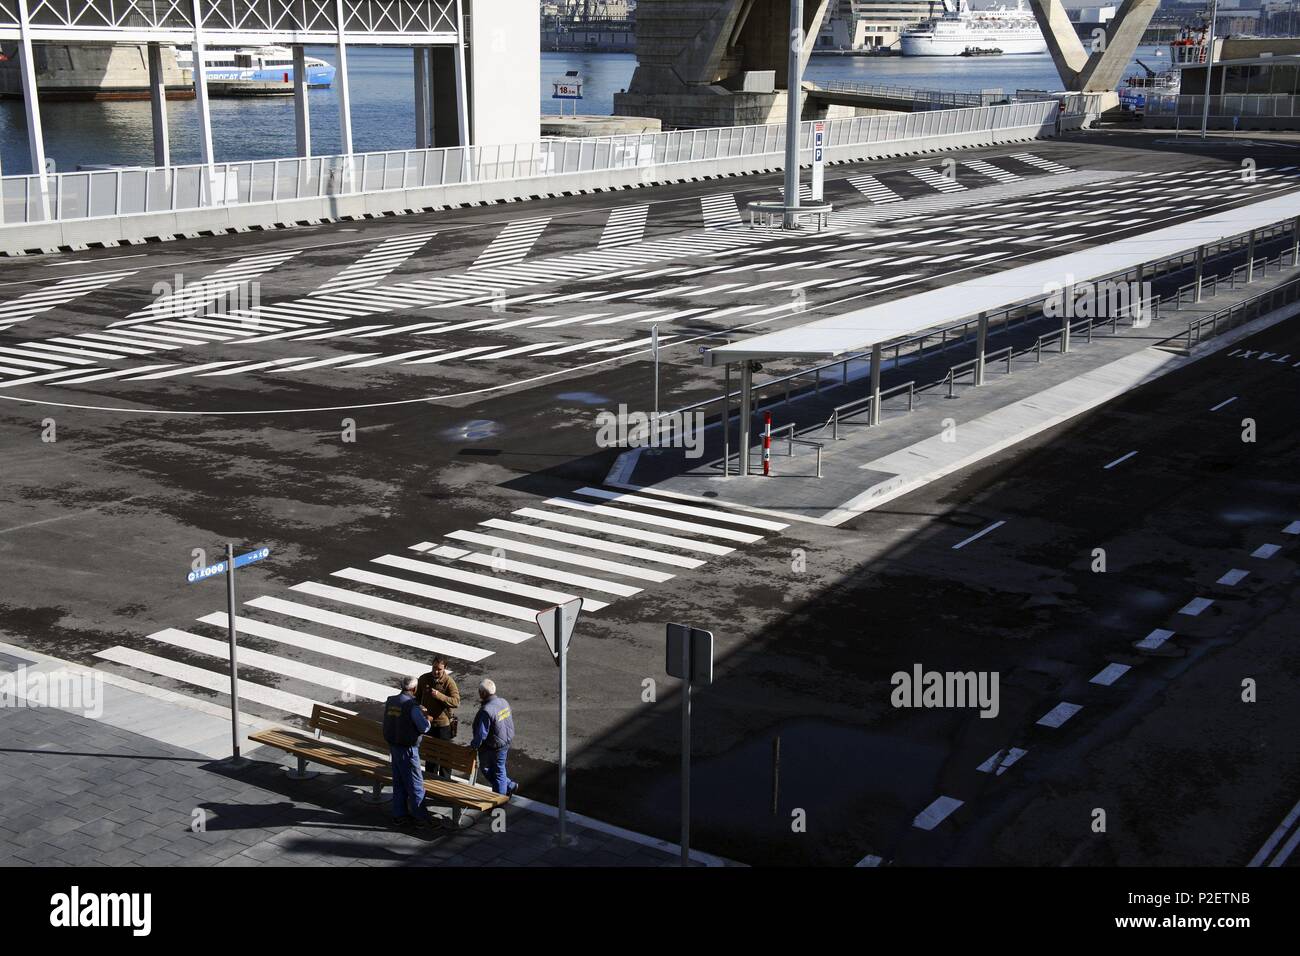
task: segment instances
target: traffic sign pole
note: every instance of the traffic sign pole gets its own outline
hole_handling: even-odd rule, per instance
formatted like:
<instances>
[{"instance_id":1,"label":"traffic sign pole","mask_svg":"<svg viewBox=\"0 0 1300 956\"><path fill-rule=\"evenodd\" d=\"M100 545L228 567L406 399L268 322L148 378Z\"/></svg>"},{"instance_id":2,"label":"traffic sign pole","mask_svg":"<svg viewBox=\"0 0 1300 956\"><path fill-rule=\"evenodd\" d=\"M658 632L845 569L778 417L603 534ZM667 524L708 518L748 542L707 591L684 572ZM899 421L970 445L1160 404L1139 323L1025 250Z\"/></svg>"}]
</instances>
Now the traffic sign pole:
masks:
<instances>
[{"instance_id":1,"label":"traffic sign pole","mask_svg":"<svg viewBox=\"0 0 1300 956\"><path fill-rule=\"evenodd\" d=\"M235 578L235 561L233 543L227 543L227 564L228 634L230 657L230 695L231 705L233 762L241 762L240 743L240 724L238 682Z\"/></svg>"},{"instance_id":2,"label":"traffic sign pole","mask_svg":"<svg viewBox=\"0 0 1300 956\"><path fill-rule=\"evenodd\" d=\"M561 605L554 608L554 625L557 638L559 681L559 736L558 781L558 828L557 843L561 846L569 845L566 832L567 818L567 642L564 638L564 634Z\"/></svg>"},{"instance_id":3,"label":"traffic sign pole","mask_svg":"<svg viewBox=\"0 0 1300 956\"><path fill-rule=\"evenodd\" d=\"M681 863L683 867L689 866L690 811L691 691L691 662L692 642L688 633L682 641L682 673L688 675L684 680L682 694L682 741L681 830L680 847Z\"/></svg>"}]
</instances>

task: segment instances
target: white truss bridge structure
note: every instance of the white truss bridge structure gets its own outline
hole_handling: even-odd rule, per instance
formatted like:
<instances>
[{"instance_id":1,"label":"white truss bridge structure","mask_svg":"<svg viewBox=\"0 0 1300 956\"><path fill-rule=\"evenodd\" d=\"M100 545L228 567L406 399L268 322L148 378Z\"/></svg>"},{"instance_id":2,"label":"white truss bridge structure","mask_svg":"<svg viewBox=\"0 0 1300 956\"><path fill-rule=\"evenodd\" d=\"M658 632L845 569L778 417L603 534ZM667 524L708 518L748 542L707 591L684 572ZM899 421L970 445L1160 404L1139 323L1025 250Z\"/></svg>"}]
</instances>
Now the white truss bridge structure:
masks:
<instances>
[{"instance_id":1,"label":"white truss bridge structure","mask_svg":"<svg viewBox=\"0 0 1300 956\"><path fill-rule=\"evenodd\" d=\"M413 46L457 43L457 0L0 0L0 41L23 39L24 31L32 42L191 43L197 26L210 42L237 44L332 44L337 42Z\"/></svg>"}]
</instances>

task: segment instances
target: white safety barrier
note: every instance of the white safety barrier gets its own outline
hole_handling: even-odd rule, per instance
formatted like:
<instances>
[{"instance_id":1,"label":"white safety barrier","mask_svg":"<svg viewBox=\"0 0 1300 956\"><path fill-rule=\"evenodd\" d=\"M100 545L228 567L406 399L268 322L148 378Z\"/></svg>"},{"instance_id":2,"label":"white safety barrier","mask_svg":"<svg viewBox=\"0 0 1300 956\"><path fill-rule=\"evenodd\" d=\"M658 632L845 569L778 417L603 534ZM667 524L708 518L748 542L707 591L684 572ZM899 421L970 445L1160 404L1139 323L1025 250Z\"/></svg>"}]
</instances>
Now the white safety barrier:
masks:
<instances>
[{"instance_id":1,"label":"white safety barrier","mask_svg":"<svg viewBox=\"0 0 1300 956\"><path fill-rule=\"evenodd\" d=\"M785 136L783 124L574 139L553 139L511 145L400 151L154 168L129 168L0 178L0 240L6 228L273 203L513 181L533 181L532 193L548 192L545 180L563 181L562 189L597 188L607 183L609 171L640 170L644 183L671 177L673 166L730 161L772 156L771 162L748 164L754 169L780 165ZM1023 137L1052 135L1058 110L1054 103L1031 102L976 108L826 120L826 148L831 158L848 158L845 148L918 140L934 140L933 148L973 145L972 134L1020 131ZM812 123L801 125L801 148L811 148ZM577 177L594 174L589 186ZM727 171L740 171L733 162Z\"/></svg>"}]
</instances>

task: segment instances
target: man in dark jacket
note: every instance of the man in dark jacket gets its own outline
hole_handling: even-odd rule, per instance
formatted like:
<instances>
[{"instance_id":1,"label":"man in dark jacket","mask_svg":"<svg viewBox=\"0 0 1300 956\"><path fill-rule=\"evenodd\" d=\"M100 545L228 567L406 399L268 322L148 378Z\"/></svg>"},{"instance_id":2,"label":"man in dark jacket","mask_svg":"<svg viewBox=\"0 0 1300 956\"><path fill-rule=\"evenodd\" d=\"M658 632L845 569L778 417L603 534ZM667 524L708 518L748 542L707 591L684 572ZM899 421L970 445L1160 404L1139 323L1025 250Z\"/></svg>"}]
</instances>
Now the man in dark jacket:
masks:
<instances>
[{"instance_id":1,"label":"man in dark jacket","mask_svg":"<svg viewBox=\"0 0 1300 956\"><path fill-rule=\"evenodd\" d=\"M460 693L456 683L450 674L445 659L438 657L431 662L431 671L420 677L415 697L424 709L432 726L428 735L438 739L451 740L454 736L455 709L460 705ZM443 779L450 779L450 770L434 764L430 769Z\"/></svg>"},{"instance_id":2,"label":"man in dark jacket","mask_svg":"<svg viewBox=\"0 0 1300 956\"><path fill-rule=\"evenodd\" d=\"M383 729L384 737L390 748L393 781L392 813L395 823L412 819L418 824L432 824L428 811L423 808L424 792L419 750L420 737L429 731L431 726L414 694L418 684L417 677L406 677L400 684L400 693L386 700L384 712Z\"/></svg>"},{"instance_id":3,"label":"man in dark jacket","mask_svg":"<svg viewBox=\"0 0 1300 956\"><path fill-rule=\"evenodd\" d=\"M508 778L506 767L507 754L514 737L514 725L510 705L505 699L497 696L495 683L490 679L484 679L479 686L480 708L475 717L473 737L469 746L479 752L479 768L496 794L514 795L519 785Z\"/></svg>"}]
</instances>

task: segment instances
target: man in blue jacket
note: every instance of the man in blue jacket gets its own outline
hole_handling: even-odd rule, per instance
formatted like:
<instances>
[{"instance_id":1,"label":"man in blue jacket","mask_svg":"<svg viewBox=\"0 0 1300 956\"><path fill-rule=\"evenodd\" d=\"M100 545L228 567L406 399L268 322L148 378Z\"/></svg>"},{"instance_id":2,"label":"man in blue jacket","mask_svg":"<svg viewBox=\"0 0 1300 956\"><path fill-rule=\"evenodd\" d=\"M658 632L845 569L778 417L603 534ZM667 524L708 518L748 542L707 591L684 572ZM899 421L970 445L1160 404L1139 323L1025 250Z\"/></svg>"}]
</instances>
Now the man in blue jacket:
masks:
<instances>
[{"instance_id":1,"label":"man in blue jacket","mask_svg":"<svg viewBox=\"0 0 1300 956\"><path fill-rule=\"evenodd\" d=\"M402 822L413 819L417 824L431 824L432 820L423 806L424 797L423 778L420 765L419 745L421 735L429 732L431 725L414 695L418 682L417 677L407 677L402 680L399 694L386 699L383 726L384 738L389 745L392 764L392 815L395 822Z\"/></svg>"},{"instance_id":2,"label":"man in blue jacket","mask_svg":"<svg viewBox=\"0 0 1300 956\"><path fill-rule=\"evenodd\" d=\"M490 679L484 679L479 686L480 708L475 717L470 748L478 751L480 769L495 793L513 795L518 789L518 783L509 779L506 768L507 755L514 736L514 725L510 705L505 699L497 696L495 683Z\"/></svg>"}]
</instances>

